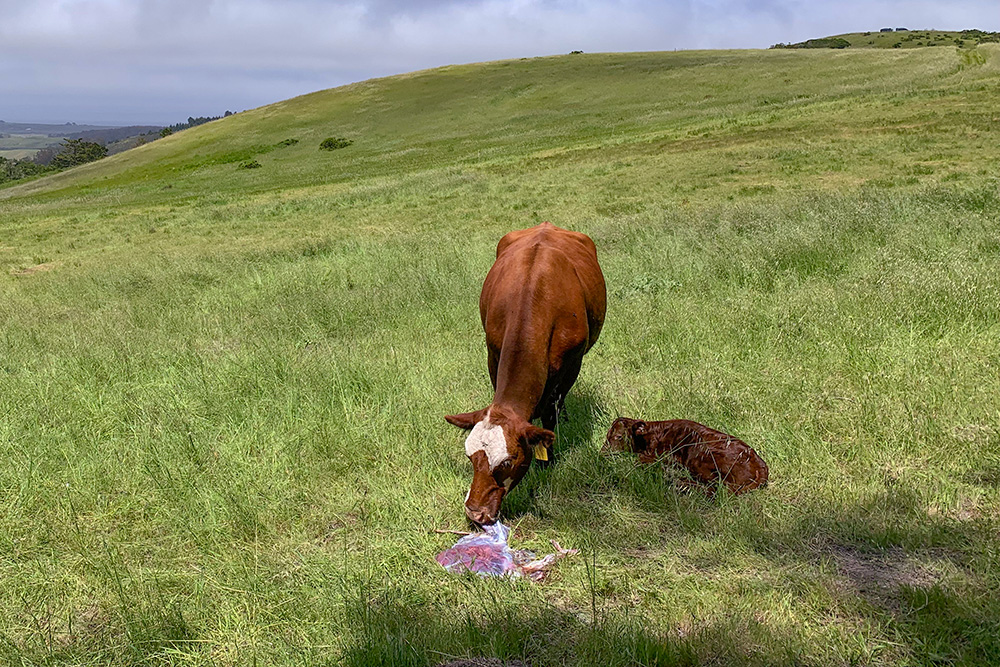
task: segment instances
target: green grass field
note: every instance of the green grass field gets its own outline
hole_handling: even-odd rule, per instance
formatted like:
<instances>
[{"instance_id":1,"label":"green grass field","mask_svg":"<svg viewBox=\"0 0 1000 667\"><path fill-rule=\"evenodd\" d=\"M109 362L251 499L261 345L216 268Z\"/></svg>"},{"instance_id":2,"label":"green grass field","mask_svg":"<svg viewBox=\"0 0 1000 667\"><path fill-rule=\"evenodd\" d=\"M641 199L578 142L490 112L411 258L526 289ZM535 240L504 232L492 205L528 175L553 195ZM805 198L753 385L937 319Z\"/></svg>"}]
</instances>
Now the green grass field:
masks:
<instances>
[{"instance_id":1,"label":"green grass field","mask_svg":"<svg viewBox=\"0 0 1000 667\"><path fill-rule=\"evenodd\" d=\"M1000 180L1000 45L971 49L778 50L576 55L451 67L354 84L241 113L63 173L0 189L0 663L15 665L429 665L477 655L547 665L983 665L1000 663ZM472 476L459 432L442 415L484 407L490 396L477 296L501 234L545 219L594 238L610 290L607 324L567 402L552 468L533 471L504 504L517 546L547 552L550 538L580 550L541 585L446 575L432 557L455 540L432 529L465 527L461 503ZM682 475L599 455L605 430L617 415L694 419L743 437L770 463L771 487L745 496L682 494L675 488ZM322 138L352 138L346 149L319 151Z\"/></svg>"},{"instance_id":2,"label":"green grass field","mask_svg":"<svg viewBox=\"0 0 1000 667\"><path fill-rule=\"evenodd\" d=\"M39 149L0 149L0 157L6 158L12 160L18 160L26 158L33 158L37 153Z\"/></svg>"},{"instance_id":3,"label":"green grass field","mask_svg":"<svg viewBox=\"0 0 1000 667\"><path fill-rule=\"evenodd\" d=\"M33 158L39 149L58 145L63 139L44 135L11 135L9 136L0 136L0 156L9 159L16 159Z\"/></svg>"}]
</instances>

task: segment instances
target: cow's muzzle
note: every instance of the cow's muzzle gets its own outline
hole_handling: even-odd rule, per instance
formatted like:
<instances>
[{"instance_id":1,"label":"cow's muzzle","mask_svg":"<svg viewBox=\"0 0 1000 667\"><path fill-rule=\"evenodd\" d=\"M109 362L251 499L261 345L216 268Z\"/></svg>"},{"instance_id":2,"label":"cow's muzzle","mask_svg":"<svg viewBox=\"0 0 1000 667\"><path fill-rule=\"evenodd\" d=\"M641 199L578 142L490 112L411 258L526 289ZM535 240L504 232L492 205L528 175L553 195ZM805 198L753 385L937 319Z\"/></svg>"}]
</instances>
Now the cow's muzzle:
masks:
<instances>
[{"instance_id":1,"label":"cow's muzzle","mask_svg":"<svg viewBox=\"0 0 1000 667\"><path fill-rule=\"evenodd\" d=\"M496 522L498 512L492 512L487 508L465 506L464 507L466 515L471 521L481 526L490 525Z\"/></svg>"}]
</instances>

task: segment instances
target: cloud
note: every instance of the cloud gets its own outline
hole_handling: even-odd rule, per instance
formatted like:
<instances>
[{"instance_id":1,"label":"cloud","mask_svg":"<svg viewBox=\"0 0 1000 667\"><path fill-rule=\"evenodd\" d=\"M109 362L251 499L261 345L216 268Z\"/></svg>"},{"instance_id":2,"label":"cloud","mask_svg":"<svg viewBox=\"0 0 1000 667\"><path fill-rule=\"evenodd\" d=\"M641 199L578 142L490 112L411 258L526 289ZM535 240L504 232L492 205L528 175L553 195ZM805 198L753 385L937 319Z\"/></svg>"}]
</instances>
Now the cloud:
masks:
<instances>
[{"instance_id":1,"label":"cloud","mask_svg":"<svg viewBox=\"0 0 1000 667\"><path fill-rule=\"evenodd\" d=\"M9 120L171 122L188 117L252 107L360 79L453 63L562 53L578 49L590 52L708 48L763 48L773 43L886 26L998 29L995 0L960 0L948 3L893 0L827 2L800 0L470 0L32 0L0 0L0 117Z\"/></svg>"}]
</instances>

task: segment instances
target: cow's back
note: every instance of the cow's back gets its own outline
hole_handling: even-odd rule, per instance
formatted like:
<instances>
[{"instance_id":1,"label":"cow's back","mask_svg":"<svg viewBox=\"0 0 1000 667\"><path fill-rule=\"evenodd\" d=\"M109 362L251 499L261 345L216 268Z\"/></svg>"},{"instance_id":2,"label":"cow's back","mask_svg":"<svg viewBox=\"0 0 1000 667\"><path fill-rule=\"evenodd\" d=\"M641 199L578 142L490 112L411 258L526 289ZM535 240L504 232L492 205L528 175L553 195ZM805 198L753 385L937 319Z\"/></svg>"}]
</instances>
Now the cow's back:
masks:
<instances>
[{"instance_id":1,"label":"cow's back","mask_svg":"<svg viewBox=\"0 0 1000 667\"><path fill-rule=\"evenodd\" d=\"M497 336L507 323L499 321L512 317L540 316L554 319L571 318L579 309L586 313L586 327L578 327L585 337L585 346L588 350L596 341L602 328L606 309L606 287L597 259L596 247L591 239L584 234L563 229L546 222L529 229L512 231L501 239L497 247L497 258L486 279L480 301L481 318L488 337ZM534 302L526 304L525 298ZM571 320L565 324L573 325Z\"/></svg>"}]
</instances>

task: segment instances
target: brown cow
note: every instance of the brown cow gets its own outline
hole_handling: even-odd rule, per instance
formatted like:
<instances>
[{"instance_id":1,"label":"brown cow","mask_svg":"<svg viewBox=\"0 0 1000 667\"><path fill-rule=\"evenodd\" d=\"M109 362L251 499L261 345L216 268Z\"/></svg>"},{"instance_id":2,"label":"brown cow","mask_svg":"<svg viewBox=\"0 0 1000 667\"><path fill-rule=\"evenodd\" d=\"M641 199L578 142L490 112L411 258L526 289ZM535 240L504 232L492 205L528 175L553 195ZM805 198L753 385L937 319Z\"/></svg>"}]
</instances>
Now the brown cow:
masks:
<instances>
[{"instance_id":1,"label":"brown cow","mask_svg":"<svg viewBox=\"0 0 1000 667\"><path fill-rule=\"evenodd\" d=\"M523 478L533 457L549 460L555 436L553 429L566 394L577 378L583 357L598 339L606 311L606 289L593 241L584 234L565 230L546 222L535 227L506 234L498 243L495 263L487 275L480 298L480 314L486 337L489 371L495 394L490 406L474 412L445 416L449 423L471 431L464 444L475 475L464 505L467 516L477 524L495 523L503 496ZM540 417L543 429L529 422Z\"/></svg>"},{"instance_id":2,"label":"brown cow","mask_svg":"<svg viewBox=\"0 0 1000 667\"><path fill-rule=\"evenodd\" d=\"M697 481L709 484L723 483L735 494L766 486L768 479L768 467L761 457L743 441L725 433L690 420L645 421L618 417L609 429L604 451L626 451L638 454L640 462L649 464L667 458L689 470Z\"/></svg>"}]
</instances>

